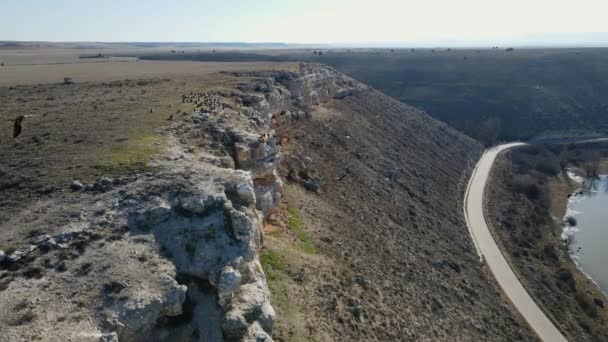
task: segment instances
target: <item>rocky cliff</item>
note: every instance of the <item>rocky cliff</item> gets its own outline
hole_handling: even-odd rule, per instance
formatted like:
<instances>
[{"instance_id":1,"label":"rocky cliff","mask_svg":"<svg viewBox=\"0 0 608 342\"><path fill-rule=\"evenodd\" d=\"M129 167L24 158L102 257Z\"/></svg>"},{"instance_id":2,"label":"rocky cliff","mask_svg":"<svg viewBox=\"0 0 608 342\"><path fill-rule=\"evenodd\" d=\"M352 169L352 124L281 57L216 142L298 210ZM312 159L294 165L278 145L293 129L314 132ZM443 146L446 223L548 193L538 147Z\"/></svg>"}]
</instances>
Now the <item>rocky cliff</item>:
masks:
<instances>
[{"instance_id":1,"label":"rocky cliff","mask_svg":"<svg viewBox=\"0 0 608 342\"><path fill-rule=\"evenodd\" d=\"M281 200L283 182L278 175L280 152L277 130L310 117L310 107L334 98L342 98L364 91L366 87L328 68L303 64L297 71L229 74L236 83L229 89L183 95L182 101L194 103L195 111L186 113L157 133L165 135L170 143L162 157L154 161L152 171L119 178L101 178L91 185L75 181L68 186L72 193L67 202L55 205L78 207L71 225L65 226L60 234L32 236L28 247L1 254L2 273L0 298L4 308L20 308L1 312L0 339L9 341L40 336L49 341L65 339L114 341L181 340L243 340L270 341L275 317L265 276L257 255L264 242L263 223L277 208ZM49 315L60 315L60 320L48 319Z\"/></svg>"}]
</instances>

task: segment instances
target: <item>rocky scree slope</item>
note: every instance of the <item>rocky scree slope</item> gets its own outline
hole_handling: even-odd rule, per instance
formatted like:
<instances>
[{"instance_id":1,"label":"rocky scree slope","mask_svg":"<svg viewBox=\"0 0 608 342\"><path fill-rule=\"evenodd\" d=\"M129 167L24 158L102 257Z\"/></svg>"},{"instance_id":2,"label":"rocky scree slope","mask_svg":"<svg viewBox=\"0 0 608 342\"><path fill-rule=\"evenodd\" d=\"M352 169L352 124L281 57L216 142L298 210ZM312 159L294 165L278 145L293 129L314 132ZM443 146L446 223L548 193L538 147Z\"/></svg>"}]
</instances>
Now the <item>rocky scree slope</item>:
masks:
<instances>
[{"instance_id":1,"label":"rocky scree slope","mask_svg":"<svg viewBox=\"0 0 608 342\"><path fill-rule=\"evenodd\" d=\"M364 86L330 69L314 65L303 65L298 72L277 72L229 75L241 81L233 90L184 95L183 101L195 103L197 110L183 115L159 133L167 135L171 143L163 157L155 161L155 171L115 179L104 177L91 184L83 184L77 181L65 186L74 192L57 203L48 202L39 212L53 212L67 207L70 223L60 228L61 233L28 236L26 247L0 252L0 341L32 340L171 341L270 340L275 318L265 277L257 255L264 238L262 222L276 209L281 198L282 184L277 172L280 149L273 127L310 116L307 108L333 98L344 98L365 90Z\"/></svg>"}]
</instances>

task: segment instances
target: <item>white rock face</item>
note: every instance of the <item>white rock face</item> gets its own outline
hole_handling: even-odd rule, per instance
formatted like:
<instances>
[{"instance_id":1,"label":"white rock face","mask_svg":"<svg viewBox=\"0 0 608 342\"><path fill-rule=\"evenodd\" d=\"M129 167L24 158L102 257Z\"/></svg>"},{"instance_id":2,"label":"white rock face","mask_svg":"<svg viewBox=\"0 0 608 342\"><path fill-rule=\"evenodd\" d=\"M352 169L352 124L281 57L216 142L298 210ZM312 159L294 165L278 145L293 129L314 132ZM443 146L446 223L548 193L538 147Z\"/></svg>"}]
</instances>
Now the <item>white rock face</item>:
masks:
<instances>
[{"instance_id":1,"label":"white rock face","mask_svg":"<svg viewBox=\"0 0 608 342\"><path fill-rule=\"evenodd\" d=\"M281 199L282 183L276 172L280 157L278 142L273 125L282 125L308 117L309 113L294 108L303 108L310 107L334 98L342 98L366 89L367 87L327 67L309 64L301 66L301 73L296 73L279 72L264 79L264 83L256 88L265 94L246 95L243 99L244 107L241 112L248 117L258 117L267 125L257 135L250 132L236 132L235 153L235 164L238 169L251 171L256 195L256 206L267 218L278 205Z\"/></svg>"},{"instance_id":2,"label":"white rock face","mask_svg":"<svg viewBox=\"0 0 608 342\"><path fill-rule=\"evenodd\" d=\"M159 317L168 316L176 316L182 314L182 305L186 298L187 287L183 285L179 285L174 278L166 274L158 275L161 279L161 288L150 291L138 291L130 294L129 299L118 304L116 308L116 320L115 327L119 336L125 340L136 339L139 334L155 324Z\"/></svg>"},{"instance_id":3,"label":"white rock face","mask_svg":"<svg viewBox=\"0 0 608 342\"><path fill-rule=\"evenodd\" d=\"M99 342L119 342L118 336L116 332L114 332L112 333L102 334L99 338Z\"/></svg>"},{"instance_id":4,"label":"white rock face","mask_svg":"<svg viewBox=\"0 0 608 342\"><path fill-rule=\"evenodd\" d=\"M236 190L238 195L240 199L245 205L249 205L257 203L256 202L256 198L254 190L252 184L246 183L241 183L236 186Z\"/></svg>"},{"instance_id":5,"label":"white rock face","mask_svg":"<svg viewBox=\"0 0 608 342\"><path fill-rule=\"evenodd\" d=\"M171 212L171 207L168 203L158 197L155 201L154 205L152 205L139 212L135 218L135 223L142 227L149 227L160 223L167 220Z\"/></svg>"},{"instance_id":6,"label":"white rock face","mask_svg":"<svg viewBox=\"0 0 608 342\"><path fill-rule=\"evenodd\" d=\"M90 203L82 204L79 224L57 235L38 237L27 250L19 250L7 256L0 250L0 265L29 260L35 255L46 257L72 255L66 266L59 263L53 277L44 277L52 289L69 287L69 293L78 293L79 300L63 302L52 296L57 292L36 290L35 295L45 301L36 308L41 318L57 310L66 310L85 318L77 325L70 320L53 322L52 330L41 324L31 329L48 332L49 341L61 341L75 332L103 341L177 341L187 339L194 331L192 327L205 327L200 331L202 340L270 341L275 317L266 280L257 255L264 241L263 219L274 212L281 201L282 183L277 171L281 155L275 129L310 117L309 107L332 98L347 96L362 89L357 83L324 67L304 66L300 72L272 72L253 76L258 84L242 93L234 91L224 96L239 97L233 117L198 113L170 132L180 157L170 154L158 170L125 182L104 177L71 194L90 199ZM15 277L9 288L0 294L3 303L11 302L10 308L32 296L32 288L25 277ZM204 152L190 141L180 142L180 133L199 133L203 127L212 128L202 143L219 146L217 155ZM3 335L20 336L20 327L4 326ZM191 320L173 332L167 321ZM220 100L210 97L216 109ZM96 210L96 203L105 204Z\"/></svg>"},{"instance_id":7,"label":"white rock face","mask_svg":"<svg viewBox=\"0 0 608 342\"><path fill-rule=\"evenodd\" d=\"M221 291L229 292L231 293L238 289L241 283L242 277L239 271L234 269L232 266L226 266L222 271L219 278L218 289Z\"/></svg>"}]
</instances>

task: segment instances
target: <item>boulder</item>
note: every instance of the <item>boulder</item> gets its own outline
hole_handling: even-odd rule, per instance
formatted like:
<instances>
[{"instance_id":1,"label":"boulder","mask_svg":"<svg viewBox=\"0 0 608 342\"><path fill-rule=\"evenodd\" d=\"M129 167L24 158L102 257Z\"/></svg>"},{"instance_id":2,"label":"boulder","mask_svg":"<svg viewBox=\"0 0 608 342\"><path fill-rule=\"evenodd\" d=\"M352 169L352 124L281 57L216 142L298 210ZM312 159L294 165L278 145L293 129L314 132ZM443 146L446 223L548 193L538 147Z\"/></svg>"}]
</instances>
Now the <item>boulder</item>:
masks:
<instances>
[{"instance_id":1,"label":"boulder","mask_svg":"<svg viewBox=\"0 0 608 342\"><path fill-rule=\"evenodd\" d=\"M235 158L238 163L246 163L250 161L250 158L251 150L248 145L248 144L240 142L236 142L238 143L235 143Z\"/></svg>"},{"instance_id":2,"label":"boulder","mask_svg":"<svg viewBox=\"0 0 608 342\"><path fill-rule=\"evenodd\" d=\"M236 191L240 200L247 206L255 203L256 199L255 197L255 193L253 187L248 183L241 183L236 186Z\"/></svg>"},{"instance_id":3,"label":"boulder","mask_svg":"<svg viewBox=\"0 0 608 342\"><path fill-rule=\"evenodd\" d=\"M165 294L163 313L167 316L177 316L182 314L182 305L186 299L187 287L183 285L178 284L174 278L167 274L161 274L161 278L164 285L168 290Z\"/></svg>"},{"instance_id":4,"label":"boulder","mask_svg":"<svg viewBox=\"0 0 608 342\"><path fill-rule=\"evenodd\" d=\"M47 234L42 234L44 235L40 235L31 240L31 243L35 245L38 245L43 243L50 239L51 239L51 235Z\"/></svg>"},{"instance_id":5,"label":"boulder","mask_svg":"<svg viewBox=\"0 0 608 342\"><path fill-rule=\"evenodd\" d=\"M227 335L236 338L248 341L254 340L258 337L263 339L260 341L271 341L269 334L272 332L273 324L276 317L275 311L270 304L269 299L268 292L264 285L260 281L243 285L236 293L234 298L230 304L230 308L226 314L222 327ZM247 328L247 322L251 323Z\"/></svg>"},{"instance_id":6,"label":"boulder","mask_svg":"<svg viewBox=\"0 0 608 342\"><path fill-rule=\"evenodd\" d=\"M242 277L239 271L234 269L232 266L225 266L221 273L220 272L219 281L217 286L220 291L227 292L233 292L238 289L241 284Z\"/></svg>"},{"instance_id":7,"label":"boulder","mask_svg":"<svg viewBox=\"0 0 608 342\"><path fill-rule=\"evenodd\" d=\"M70 185L70 189L73 191L80 191L84 189L84 185L79 181L78 180L74 180Z\"/></svg>"},{"instance_id":8,"label":"boulder","mask_svg":"<svg viewBox=\"0 0 608 342\"><path fill-rule=\"evenodd\" d=\"M247 332L248 323L244 316L240 312L234 311L230 311L226 313L222 322L222 329L224 333L228 339L237 339L237 340Z\"/></svg>"},{"instance_id":9,"label":"boulder","mask_svg":"<svg viewBox=\"0 0 608 342\"><path fill-rule=\"evenodd\" d=\"M253 231L253 223L247 215L240 211L236 210L231 210L230 214L232 226L232 231L234 236L237 240L245 242L249 242L251 238Z\"/></svg>"},{"instance_id":10,"label":"boulder","mask_svg":"<svg viewBox=\"0 0 608 342\"><path fill-rule=\"evenodd\" d=\"M273 340L270 335L266 332L258 322L254 322L248 329L246 334L243 338L244 341L267 342L272 342Z\"/></svg>"},{"instance_id":11,"label":"boulder","mask_svg":"<svg viewBox=\"0 0 608 342\"><path fill-rule=\"evenodd\" d=\"M217 208L220 204L224 203L225 197L223 194L215 194L202 197L204 196L191 196L180 198L178 206L183 210L189 212L193 214L203 215L207 213L211 210Z\"/></svg>"},{"instance_id":12,"label":"boulder","mask_svg":"<svg viewBox=\"0 0 608 342\"><path fill-rule=\"evenodd\" d=\"M258 320L263 329L268 332L272 332L273 326L276 319L276 314L273 308L270 304L269 301L265 301L262 306L260 314L258 318Z\"/></svg>"},{"instance_id":13,"label":"boulder","mask_svg":"<svg viewBox=\"0 0 608 342\"><path fill-rule=\"evenodd\" d=\"M185 300L186 296L187 287L176 282L174 278L167 274L162 274L159 276L161 285L160 292L151 292L143 290L139 290L136 292L130 292L131 296L127 300L118 302L115 308L118 319L115 325L119 333L120 339L131 340L154 328L159 319L166 316L176 316L182 314L182 305Z\"/></svg>"},{"instance_id":14,"label":"boulder","mask_svg":"<svg viewBox=\"0 0 608 342\"><path fill-rule=\"evenodd\" d=\"M314 192L318 192L320 189L320 185L318 181L313 179L308 179L310 180L305 180L302 182L305 188L310 191Z\"/></svg>"},{"instance_id":15,"label":"boulder","mask_svg":"<svg viewBox=\"0 0 608 342\"><path fill-rule=\"evenodd\" d=\"M118 336L116 332L114 332L110 333L102 334L99 338L99 342L119 342Z\"/></svg>"},{"instance_id":16,"label":"boulder","mask_svg":"<svg viewBox=\"0 0 608 342\"><path fill-rule=\"evenodd\" d=\"M171 207L168 203L161 199L157 199L154 204L147 207L142 210L138 211L135 217L135 224L140 228L148 228L152 226L156 225L165 221L169 218L171 211Z\"/></svg>"},{"instance_id":17,"label":"boulder","mask_svg":"<svg viewBox=\"0 0 608 342\"><path fill-rule=\"evenodd\" d=\"M98 179L97 180L93 186L93 190L99 191L103 192L108 191L112 188L114 180L112 178L106 177L102 177Z\"/></svg>"}]
</instances>

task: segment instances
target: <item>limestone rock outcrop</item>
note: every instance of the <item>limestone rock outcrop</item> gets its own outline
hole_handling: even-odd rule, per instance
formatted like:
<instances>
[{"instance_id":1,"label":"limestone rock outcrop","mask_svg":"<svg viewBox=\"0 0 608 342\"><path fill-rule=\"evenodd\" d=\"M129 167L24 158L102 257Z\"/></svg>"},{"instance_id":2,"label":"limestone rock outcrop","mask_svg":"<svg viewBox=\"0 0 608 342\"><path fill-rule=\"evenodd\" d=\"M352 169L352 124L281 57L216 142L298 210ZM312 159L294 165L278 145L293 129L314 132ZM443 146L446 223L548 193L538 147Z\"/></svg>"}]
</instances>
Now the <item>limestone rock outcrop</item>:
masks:
<instances>
[{"instance_id":1,"label":"limestone rock outcrop","mask_svg":"<svg viewBox=\"0 0 608 342\"><path fill-rule=\"evenodd\" d=\"M326 67L315 65L301 65L299 72L277 71L234 74L245 81L232 91L223 90L210 94L193 94L183 97L184 102L196 104L194 112L184 114L183 120L174 120L160 133L167 135L170 143L162 157L154 161L154 171L119 178L100 177L94 184L83 184L77 181L65 185L78 208L63 232L52 236L44 234L32 240L27 248L0 253L1 299L7 307L23 307L30 297L31 277L48 288L65 290L77 297L67 304L57 297L62 291L38 291L41 315L47 315L42 308L68 310L79 322L77 326L66 320L56 322L52 329L42 323L32 328L47 332L47 341L59 341L66 337L102 341L171 341L188 339L210 341L271 341L275 316L265 275L257 255L264 242L263 221L279 206L283 184L277 170L280 158L280 139L277 132L311 116L312 107L320 103L366 90L364 86ZM21 328L11 326L3 333L10 338L23 336ZM55 269L52 277L42 279L43 269ZM1 317L14 314L7 311Z\"/></svg>"},{"instance_id":2,"label":"limestone rock outcrop","mask_svg":"<svg viewBox=\"0 0 608 342\"><path fill-rule=\"evenodd\" d=\"M257 208L267 217L278 204L281 198L282 183L276 171L280 156L279 145L276 129L287 125L310 116L310 108L321 103L334 99L340 99L367 90L368 87L327 67L313 64L302 64L300 73L287 72L283 71L252 74L258 79L240 87L248 91L255 90L256 94L247 93L241 96L243 107L240 111L250 118L251 123L262 123L257 130L239 131L234 132L235 139L234 146L235 163L237 168L251 171L253 179L257 201ZM319 184L307 179L307 187L318 190Z\"/></svg>"}]
</instances>

